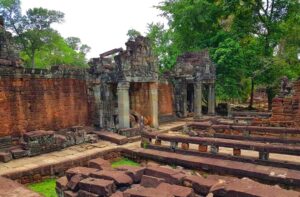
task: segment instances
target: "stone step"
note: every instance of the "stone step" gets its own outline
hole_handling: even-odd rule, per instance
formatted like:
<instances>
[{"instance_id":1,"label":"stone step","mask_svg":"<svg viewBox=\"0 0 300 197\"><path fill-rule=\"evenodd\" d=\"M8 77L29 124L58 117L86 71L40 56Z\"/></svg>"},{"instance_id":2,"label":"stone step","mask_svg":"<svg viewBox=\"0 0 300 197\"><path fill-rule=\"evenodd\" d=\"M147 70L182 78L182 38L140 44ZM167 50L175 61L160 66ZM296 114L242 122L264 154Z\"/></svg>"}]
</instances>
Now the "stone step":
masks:
<instances>
[{"instance_id":1,"label":"stone step","mask_svg":"<svg viewBox=\"0 0 300 197\"><path fill-rule=\"evenodd\" d=\"M97 135L98 135L98 137L102 140L111 141L109 142L115 143L119 145L122 145L128 143L128 138L124 136L111 132L102 130L103 131L94 131L93 133Z\"/></svg>"},{"instance_id":2,"label":"stone step","mask_svg":"<svg viewBox=\"0 0 300 197\"><path fill-rule=\"evenodd\" d=\"M130 157L137 157L142 159L146 159L169 164L172 165L179 165L187 168L208 171L221 174L228 175L233 175L239 177L246 177L272 183L280 184L284 184L290 186L300 186L300 171L283 168L278 168L270 166L265 166L248 163L213 158L209 158L197 156L185 155L174 153L154 150L148 149L139 148L134 150L124 149L123 152L124 156Z\"/></svg>"}]
</instances>

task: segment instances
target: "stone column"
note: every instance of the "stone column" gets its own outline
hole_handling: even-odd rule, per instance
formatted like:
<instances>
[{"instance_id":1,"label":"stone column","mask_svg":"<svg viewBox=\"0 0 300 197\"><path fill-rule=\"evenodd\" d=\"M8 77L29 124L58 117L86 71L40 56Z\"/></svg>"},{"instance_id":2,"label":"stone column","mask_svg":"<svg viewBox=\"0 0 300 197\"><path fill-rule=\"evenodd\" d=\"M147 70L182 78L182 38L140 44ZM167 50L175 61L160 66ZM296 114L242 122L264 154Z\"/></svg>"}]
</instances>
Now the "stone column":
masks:
<instances>
[{"instance_id":1,"label":"stone column","mask_svg":"<svg viewBox=\"0 0 300 197\"><path fill-rule=\"evenodd\" d=\"M195 96L194 101L194 118L201 118L202 116L202 82L198 82L194 84L194 98Z\"/></svg>"},{"instance_id":2,"label":"stone column","mask_svg":"<svg viewBox=\"0 0 300 197\"><path fill-rule=\"evenodd\" d=\"M150 83L150 87L149 91L150 95L151 111L151 115L152 121L151 119L152 124L151 126L155 128L157 128L159 127L158 114L158 84L156 83Z\"/></svg>"},{"instance_id":3,"label":"stone column","mask_svg":"<svg viewBox=\"0 0 300 197\"><path fill-rule=\"evenodd\" d=\"M214 84L209 84L208 102L208 114L210 115L214 115L215 113L215 91Z\"/></svg>"},{"instance_id":4,"label":"stone column","mask_svg":"<svg viewBox=\"0 0 300 197\"><path fill-rule=\"evenodd\" d=\"M182 88L183 104L183 109L182 107L183 113L183 117L187 117L188 113L187 106L187 86L185 82L182 86L183 90Z\"/></svg>"},{"instance_id":5,"label":"stone column","mask_svg":"<svg viewBox=\"0 0 300 197\"><path fill-rule=\"evenodd\" d=\"M122 81L124 82L119 82L117 89L118 101L118 109L119 127L121 129L126 128L130 128L130 118L129 95L129 91L130 83L128 82Z\"/></svg>"}]
</instances>

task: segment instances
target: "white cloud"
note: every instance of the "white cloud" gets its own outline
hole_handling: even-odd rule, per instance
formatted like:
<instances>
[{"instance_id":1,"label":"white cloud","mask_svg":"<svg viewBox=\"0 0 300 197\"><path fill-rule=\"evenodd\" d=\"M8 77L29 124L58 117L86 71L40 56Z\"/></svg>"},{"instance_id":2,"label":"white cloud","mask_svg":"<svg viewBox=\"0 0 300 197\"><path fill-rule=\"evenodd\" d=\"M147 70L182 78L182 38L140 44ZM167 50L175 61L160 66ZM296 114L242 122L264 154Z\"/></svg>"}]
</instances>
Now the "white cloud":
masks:
<instances>
[{"instance_id":1,"label":"white cloud","mask_svg":"<svg viewBox=\"0 0 300 197\"><path fill-rule=\"evenodd\" d=\"M82 42L89 45L92 49L88 56L89 57L97 57L101 53L114 48L123 47L127 38L126 34L129 29L133 28L143 33L147 30L147 23L156 22L165 22L165 20L159 16L160 12L152 6L158 5L161 0L83 0L22 0L22 7L23 11L35 7L40 7L57 10L61 11L65 13L65 23L52 26L61 33L65 37L73 36L78 37L82 40Z\"/></svg>"}]
</instances>

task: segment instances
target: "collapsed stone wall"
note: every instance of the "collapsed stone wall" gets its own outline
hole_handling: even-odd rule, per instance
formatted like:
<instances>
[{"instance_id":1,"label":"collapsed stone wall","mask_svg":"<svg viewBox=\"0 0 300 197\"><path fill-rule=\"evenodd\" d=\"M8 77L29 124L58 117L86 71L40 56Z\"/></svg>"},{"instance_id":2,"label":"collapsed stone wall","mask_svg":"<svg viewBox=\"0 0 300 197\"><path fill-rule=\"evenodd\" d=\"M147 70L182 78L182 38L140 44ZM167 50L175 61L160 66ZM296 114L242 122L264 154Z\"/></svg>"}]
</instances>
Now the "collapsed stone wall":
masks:
<instances>
[{"instance_id":1,"label":"collapsed stone wall","mask_svg":"<svg viewBox=\"0 0 300 197\"><path fill-rule=\"evenodd\" d=\"M261 125L275 126L292 127L299 127L300 125L300 102L299 104L300 98L300 80L295 81L293 87L293 92L291 95L281 96L277 96L277 97L273 99L272 106L272 115L270 119L262 120L257 120L252 124L256 125L260 124Z\"/></svg>"},{"instance_id":2,"label":"collapsed stone wall","mask_svg":"<svg viewBox=\"0 0 300 197\"><path fill-rule=\"evenodd\" d=\"M0 66L0 115L1 119L0 124L0 137L9 136L14 136L18 137L26 132L40 129L47 130L56 130L71 127L75 125L87 125L89 120L87 86L86 80L80 76L73 76L60 73L56 75L51 74L27 74L23 71L17 72L15 68L10 68L8 69Z\"/></svg>"}]
</instances>

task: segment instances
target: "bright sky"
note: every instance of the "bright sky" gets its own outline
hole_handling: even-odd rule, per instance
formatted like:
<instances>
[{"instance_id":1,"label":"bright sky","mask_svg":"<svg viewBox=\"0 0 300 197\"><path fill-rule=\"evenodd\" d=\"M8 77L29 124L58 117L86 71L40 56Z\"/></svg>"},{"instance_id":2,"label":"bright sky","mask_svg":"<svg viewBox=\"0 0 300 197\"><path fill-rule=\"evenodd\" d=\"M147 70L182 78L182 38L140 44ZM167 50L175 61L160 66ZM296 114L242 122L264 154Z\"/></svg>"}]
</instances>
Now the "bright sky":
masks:
<instances>
[{"instance_id":1,"label":"bright sky","mask_svg":"<svg viewBox=\"0 0 300 197\"><path fill-rule=\"evenodd\" d=\"M61 33L63 37L71 37L69 36L79 37L83 43L88 45L92 48L90 53L88 54L88 58L100 56L99 54L114 48L124 47L127 37L126 35L128 30L132 28L144 33L146 32L147 27L147 23L156 22L166 22L163 18L159 16L160 12L152 6L159 4L163 0L22 0L22 8L23 12L29 8L40 7L57 10L61 11L65 13L65 22L61 24L52 26Z\"/></svg>"}]
</instances>

